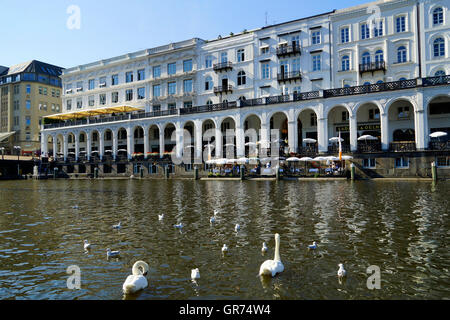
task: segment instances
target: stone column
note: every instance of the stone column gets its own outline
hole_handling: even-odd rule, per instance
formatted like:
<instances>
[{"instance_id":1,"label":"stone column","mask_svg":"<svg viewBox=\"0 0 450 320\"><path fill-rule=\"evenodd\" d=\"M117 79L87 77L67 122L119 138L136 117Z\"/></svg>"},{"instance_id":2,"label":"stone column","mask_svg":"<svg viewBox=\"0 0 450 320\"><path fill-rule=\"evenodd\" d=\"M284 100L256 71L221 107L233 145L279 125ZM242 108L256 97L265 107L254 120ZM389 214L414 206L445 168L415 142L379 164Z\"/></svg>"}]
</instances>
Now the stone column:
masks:
<instances>
[{"instance_id":1,"label":"stone column","mask_svg":"<svg viewBox=\"0 0 450 320\"><path fill-rule=\"evenodd\" d=\"M183 134L184 128L181 128L181 124L179 123L177 123L176 128L176 155L178 159L181 159L183 155L183 141L184 139Z\"/></svg>"},{"instance_id":2,"label":"stone column","mask_svg":"<svg viewBox=\"0 0 450 320\"><path fill-rule=\"evenodd\" d=\"M356 115L350 115L349 118L350 138L350 147L352 152L358 151L357 150L357 119Z\"/></svg>"},{"instance_id":3,"label":"stone column","mask_svg":"<svg viewBox=\"0 0 450 320\"><path fill-rule=\"evenodd\" d=\"M387 151L389 148L389 135L388 118L388 114L385 112L381 113L383 114L380 113L381 136L381 147L383 151Z\"/></svg>"},{"instance_id":4,"label":"stone column","mask_svg":"<svg viewBox=\"0 0 450 320\"><path fill-rule=\"evenodd\" d=\"M328 151L328 119L326 118L321 118L317 120L318 140L318 149L319 153L327 153Z\"/></svg>"},{"instance_id":5,"label":"stone column","mask_svg":"<svg viewBox=\"0 0 450 320\"><path fill-rule=\"evenodd\" d=\"M78 161L79 155L79 134L74 134L75 142L75 160Z\"/></svg>"},{"instance_id":6,"label":"stone column","mask_svg":"<svg viewBox=\"0 0 450 320\"><path fill-rule=\"evenodd\" d=\"M63 135L63 151L64 161L68 160L67 159L68 153L68 137L65 133L65 135Z\"/></svg>"},{"instance_id":7,"label":"stone column","mask_svg":"<svg viewBox=\"0 0 450 320\"><path fill-rule=\"evenodd\" d=\"M113 141L113 155L115 161L117 159L118 147L118 132L114 131L112 131Z\"/></svg>"},{"instance_id":8,"label":"stone column","mask_svg":"<svg viewBox=\"0 0 450 320\"><path fill-rule=\"evenodd\" d=\"M53 158L56 159L57 153L57 136L54 136L53 139Z\"/></svg>"},{"instance_id":9,"label":"stone column","mask_svg":"<svg viewBox=\"0 0 450 320\"><path fill-rule=\"evenodd\" d=\"M98 152L99 152L98 154L101 160L102 158L103 160L104 150L104 132L100 132L99 130L99 148Z\"/></svg>"},{"instance_id":10,"label":"stone column","mask_svg":"<svg viewBox=\"0 0 450 320\"><path fill-rule=\"evenodd\" d=\"M86 135L86 156L88 161L90 160L91 154L91 136L92 132L87 132Z\"/></svg>"},{"instance_id":11,"label":"stone column","mask_svg":"<svg viewBox=\"0 0 450 320\"><path fill-rule=\"evenodd\" d=\"M163 158L163 156L165 149L164 130L163 132L163 130L159 130L159 140L160 154L160 158Z\"/></svg>"},{"instance_id":12,"label":"stone column","mask_svg":"<svg viewBox=\"0 0 450 320\"><path fill-rule=\"evenodd\" d=\"M202 131L202 122L200 121L195 121L195 163L201 163L202 161L203 142Z\"/></svg>"},{"instance_id":13,"label":"stone column","mask_svg":"<svg viewBox=\"0 0 450 320\"><path fill-rule=\"evenodd\" d=\"M291 121L289 122L288 123L288 137L289 149L291 153L296 153L298 149L297 132L297 121Z\"/></svg>"},{"instance_id":14,"label":"stone column","mask_svg":"<svg viewBox=\"0 0 450 320\"><path fill-rule=\"evenodd\" d=\"M215 154L216 158L222 158L223 156L223 138L221 128L216 128L215 135L215 140L216 144L215 149Z\"/></svg>"},{"instance_id":15,"label":"stone column","mask_svg":"<svg viewBox=\"0 0 450 320\"><path fill-rule=\"evenodd\" d=\"M132 155L134 152L134 142L133 137L134 135L132 131L131 133L131 128L128 128L127 131L127 154L128 160L130 160L132 159Z\"/></svg>"},{"instance_id":16,"label":"stone column","mask_svg":"<svg viewBox=\"0 0 450 320\"><path fill-rule=\"evenodd\" d=\"M44 134L42 134L41 139L41 156L45 156L48 152L48 146L47 148L48 142L48 135Z\"/></svg>"},{"instance_id":17,"label":"stone column","mask_svg":"<svg viewBox=\"0 0 450 320\"><path fill-rule=\"evenodd\" d=\"M150 153L149 146L149 135L148 128L144 128L144 158L146 159L148 155L149 151Z\"/></svg>"}]
</instances>

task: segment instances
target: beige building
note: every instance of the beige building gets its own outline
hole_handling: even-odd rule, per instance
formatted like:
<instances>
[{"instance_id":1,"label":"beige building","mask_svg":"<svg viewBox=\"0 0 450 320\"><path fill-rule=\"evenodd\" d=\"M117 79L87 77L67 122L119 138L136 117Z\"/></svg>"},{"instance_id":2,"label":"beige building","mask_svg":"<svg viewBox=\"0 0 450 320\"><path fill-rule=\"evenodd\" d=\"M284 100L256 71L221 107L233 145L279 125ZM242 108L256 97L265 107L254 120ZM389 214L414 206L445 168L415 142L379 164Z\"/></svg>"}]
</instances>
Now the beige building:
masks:
<instances>
[{"instance_id":1,"label":"beige building","mask_svg":"<svg viewBox=\"0 0 450 320\"><path fill-rule=\"evenodd\" d=\"M35 153L40 151L40 122L42 117L61 112L62 105L61 98L62 92L60 75L61 75L63 68L34 60L28 62L13 66L9 68L0 66L0 148L3 147L5 154L16 154L15 146L20 146L22 154L28 154Z\"/></svg>"}]
</instances>

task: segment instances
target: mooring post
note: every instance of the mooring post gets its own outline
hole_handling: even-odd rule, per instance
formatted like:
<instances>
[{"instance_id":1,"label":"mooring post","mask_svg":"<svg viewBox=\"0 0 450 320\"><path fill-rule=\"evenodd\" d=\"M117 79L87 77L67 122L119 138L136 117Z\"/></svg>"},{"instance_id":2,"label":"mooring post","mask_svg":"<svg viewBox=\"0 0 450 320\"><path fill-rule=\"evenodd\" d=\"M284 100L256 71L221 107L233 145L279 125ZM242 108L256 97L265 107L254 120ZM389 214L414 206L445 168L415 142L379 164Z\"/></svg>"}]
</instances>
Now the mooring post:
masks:
<instances>
[{"instance_id":1,"label":"mooring post","mask_svg":"<svg viewBox=\"0 0 450 320\"><path fill-rule=\"evenodd\" d=\"M165 178L168 179L169 179L169 170L168 166L165 166L164 168Z\"/></svg>"},{"instance_id":2,"label":"mooring post","mask_svg":"<svg viewBox=\"0 0 450 320\"><path fill-rule=\"evenodd\" d=\"M53 173L53 179L56 179L57 177L58 168L56 167L55 166Z\"/></svg>"},{"instance_id":3,"label":"mooring post","mask_svg":"<svg viewBox=\"0 0 450 320\"><path fill-rule=\"evenodd\" d=\"M140 178L143 179L144 177L144 169L141 165L140 170Z\"/></svg>"},{"instance_id":4,"label":"mooring post","mask_svg":"<svg viewBox=\"0 0 450 320\"><path fill-rule=\"evenodd\" d=\"M240 167L240 180L245 180L245 168L242 164Z\"/></svg>"},{"instance_id":5,"label":"mooring post","mask_svg":"<svg viewBox=\"0 0 450 320\"><path fill-rule=\"evenodd\" d=\"M354 181L356 176L356 168L354 164L355 163L351 163L350 168L351 166L351 180Z\"/></svg>"},{"instance_id":6,"label":"mooring post","mask_svg":"<svg viewBox=\"0 0 450 320\"><path fill-rule=\"evenodd\" d=\"M437 181L437 170L436 163L434 161L431 163L431 167L432 177L433 181Z\"/></svg>"},{"instance_id":7,"label":"mooring post","mask_svg":"<svg viewBox=\"0 0 450 320\"><path fill-rule=\"evenodd\" d=\"M97 179L98 179L99 174L99 170L96 166L94 169L94 178Z\"/></svg>"},{"instance_id":8,"label":"mooring post","mask_svg":"<svg viewBox=\"0 0 450 320\"><path fill-rule=\"evenodd\" d=\"M195 166L194 169L194 178L195 180L199 180L199 170L198 166Z\"/></svg>"}]
</instances>

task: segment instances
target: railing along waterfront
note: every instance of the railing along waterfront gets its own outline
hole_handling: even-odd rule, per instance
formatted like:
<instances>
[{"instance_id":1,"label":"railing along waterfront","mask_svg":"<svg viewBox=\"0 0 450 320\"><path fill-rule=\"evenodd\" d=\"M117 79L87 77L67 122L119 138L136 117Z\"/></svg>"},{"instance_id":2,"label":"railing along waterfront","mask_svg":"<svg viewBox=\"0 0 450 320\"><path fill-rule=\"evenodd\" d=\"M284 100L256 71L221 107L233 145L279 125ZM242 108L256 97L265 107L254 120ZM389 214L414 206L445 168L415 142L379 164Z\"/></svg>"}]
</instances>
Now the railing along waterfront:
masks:
<instances>
[{"instance_id":1,"label":"railing along waterfront","mask_svg":"<svg viewBox=\"0 0 450 320\"><path fill-rule=\"evenodd\" d=\"M446 141L431 141L429 144L429 150L438 151L449 151L450 149L450 140Z\"/></svg>"},{"instance_id":2,"label":"railing along waterfront","mask_svg":"<svg viewBox=\"0 0 450 320\"><path fill-rule=\"evenodd\" d=\"M407 141L408 142L392 142L391 141L389 150L392 152L407 152L416 151L416 143Z\"/></svg>"},{"instance_id":3,"label":"railing along waterfront","mask_svg":"<svg viewBox=\"0 0 450 320\"><path fill-rule=\"evenodd\" d=\"M372 153L381 152L381 142L369 142L365 141L367 142L358 142L357 151L359 153Z\"/></svg>"}]
</instances>

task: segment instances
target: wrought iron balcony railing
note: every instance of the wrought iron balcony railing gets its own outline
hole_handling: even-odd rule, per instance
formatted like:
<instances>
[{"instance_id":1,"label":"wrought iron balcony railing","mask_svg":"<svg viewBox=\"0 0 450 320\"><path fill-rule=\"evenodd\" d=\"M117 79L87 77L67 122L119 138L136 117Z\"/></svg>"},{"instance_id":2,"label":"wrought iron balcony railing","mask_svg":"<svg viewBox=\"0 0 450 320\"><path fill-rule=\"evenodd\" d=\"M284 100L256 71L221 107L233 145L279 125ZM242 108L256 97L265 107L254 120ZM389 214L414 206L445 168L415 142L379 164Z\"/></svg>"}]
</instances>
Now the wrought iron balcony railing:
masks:
<instances>
[{"instance_id":1,"label":"wrought iron balcony railing","mask_svg":"<svg viewBox=\"0 0 450 320\"><path fill-rule=\"evenodd\" d=\"M302 76L300 71L293 71L291 72L284 72L278 73L277 78L278 82L294 81L299 80L301 81L302 80Z\"/></svg>"},{"instance_id":2,"label":"wrought iron balcony railing","mask_svg":"<svg viewBox=\"0 0 450 320\"><path fill-rule=\"evenodd\" d=\"M288 45L284 46L279 46L276 53L278 57L280 57L292 55L300 55L301 53L301 49L300 45Z\"/></svg>"},{"instance_id":3,"label":"wrought iron balcony railing","mask_svg":"<svg viewBox=\"0 0 450 320\"><path fill-rule=\"evenodd\" d=\"M229 70L231 70L233 69L233 65L232 62L231 62L227 61L229 62L224 62L216 64L213 65L213 70L217 72Z\"/></svg>"},{"instance_id":4,"label":"wrought iron balcony railing","mask_svg":"<svg viewBox=\"0 0 450 320\"><path fill-rule=\"evenodd\" d=\"M361 74L365 72L372 72L372 73L376 71L386 71L386 65L385 61L378 61L374 62L361 64L359 66L359 71Z\"/></svg>"}]
</instances>

